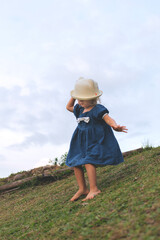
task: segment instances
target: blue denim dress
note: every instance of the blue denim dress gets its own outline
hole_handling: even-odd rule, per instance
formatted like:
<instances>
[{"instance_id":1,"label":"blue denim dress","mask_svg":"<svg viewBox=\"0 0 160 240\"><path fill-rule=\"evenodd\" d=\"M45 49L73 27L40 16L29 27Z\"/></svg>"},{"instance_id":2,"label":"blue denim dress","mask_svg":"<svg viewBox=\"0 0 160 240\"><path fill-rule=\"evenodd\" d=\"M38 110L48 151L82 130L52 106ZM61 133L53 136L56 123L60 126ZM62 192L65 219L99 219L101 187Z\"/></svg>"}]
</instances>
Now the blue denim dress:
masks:
<instances>
[{"instance_id":1,"label":"blue denim dress","mask_svg":"<svg viewBox=\"0 0 160 240\"><path fill-rule=\"evenodd\" d=\"M112 165L116 165L124 161L120 148L112 130L112 129L102 118L104 114L109 112L103 105L99 104L95 105L90 111L83 113L84 108L77 103L74 108L74 114L77 120L78 125L74 132L71 140L70 147L67 157L66 161L66 165L70 167L79 166L86 164L92 164L98 166Z\"/></svg>"}]
</instances>

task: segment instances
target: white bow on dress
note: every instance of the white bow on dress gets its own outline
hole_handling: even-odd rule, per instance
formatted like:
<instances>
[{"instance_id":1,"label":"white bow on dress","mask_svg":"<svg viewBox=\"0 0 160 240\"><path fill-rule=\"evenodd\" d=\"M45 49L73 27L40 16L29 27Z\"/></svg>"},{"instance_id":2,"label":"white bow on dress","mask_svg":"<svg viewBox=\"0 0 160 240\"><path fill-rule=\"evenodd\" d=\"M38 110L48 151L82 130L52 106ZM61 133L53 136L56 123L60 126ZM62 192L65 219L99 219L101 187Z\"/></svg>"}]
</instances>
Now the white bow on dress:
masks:
<instances>
[{"instance_id":1,"label":"white bow on dress","mask_svg":"<svg viewBox=\"0 0 160 240\"><path fill-rule=\"evenodd\" d=\"M76 119L79 124L82 120L83 121L87 123L91 120L90 119L89 117L80 117L82 118L78 118Z\"/></svg>"}]
</instances>

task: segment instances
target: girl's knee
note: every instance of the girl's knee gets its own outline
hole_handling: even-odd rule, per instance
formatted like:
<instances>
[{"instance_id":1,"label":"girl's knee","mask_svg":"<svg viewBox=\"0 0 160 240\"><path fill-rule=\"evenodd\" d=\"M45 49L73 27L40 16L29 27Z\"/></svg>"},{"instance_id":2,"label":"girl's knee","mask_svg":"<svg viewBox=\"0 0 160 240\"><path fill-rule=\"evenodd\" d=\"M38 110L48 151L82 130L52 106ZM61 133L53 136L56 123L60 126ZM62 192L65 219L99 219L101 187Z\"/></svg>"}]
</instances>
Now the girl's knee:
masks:
<instances>
[{"instance_id":1,"label":"girl's knee","mask_svg":"<svg viewBox=\"0 0 160 240\"><path fill-rule=\"evenodd\" d=\"M76 166L72 168L75 170L79 170L83 171L83 166L79 165L81 166Z\"/></svg>"},{"instance_id":2,"label":"girl's knee","mask_svg":"<svg viewBox=\"0 0 160 240\"><path fill-rule=\"evenodd\" d=\"M89 168L87 167L91 168L95 168L97 167L93 164L85 164L85 168Z\"/></svg>"}]
</instances>

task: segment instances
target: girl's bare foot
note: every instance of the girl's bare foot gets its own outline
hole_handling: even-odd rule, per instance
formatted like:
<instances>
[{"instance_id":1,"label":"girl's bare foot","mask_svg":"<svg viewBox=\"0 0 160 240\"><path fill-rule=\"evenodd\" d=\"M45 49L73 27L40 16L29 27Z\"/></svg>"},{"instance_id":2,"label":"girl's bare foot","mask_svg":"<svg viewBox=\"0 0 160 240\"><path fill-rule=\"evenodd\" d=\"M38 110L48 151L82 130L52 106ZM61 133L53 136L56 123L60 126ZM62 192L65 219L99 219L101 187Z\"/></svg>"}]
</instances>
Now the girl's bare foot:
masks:
<instances>
[{"instance_id":1,"label":"girl's bare foot","mask_svg":"<svg viewBox=\"0 0 160 240\"><path fill-rule=\"evenodd\" d=\"M81 195L86 195L90 192L89 191L88 189L84 190L78 190L76 194L70 199L70 201L74 201L78 199Z\"/></svg>"},{"instance_id":2,"label":"girl's bare foot","mask_svg":"<svg viewBox=\"0 0 160 240\"><path fill-rule=\"evenodd\" d=\"M99 190L95 191L90 191L85 199L81 200L84 201L89 200L94 198L94 197L100 193L102 192Z\"/></svg>"}]
</instances>

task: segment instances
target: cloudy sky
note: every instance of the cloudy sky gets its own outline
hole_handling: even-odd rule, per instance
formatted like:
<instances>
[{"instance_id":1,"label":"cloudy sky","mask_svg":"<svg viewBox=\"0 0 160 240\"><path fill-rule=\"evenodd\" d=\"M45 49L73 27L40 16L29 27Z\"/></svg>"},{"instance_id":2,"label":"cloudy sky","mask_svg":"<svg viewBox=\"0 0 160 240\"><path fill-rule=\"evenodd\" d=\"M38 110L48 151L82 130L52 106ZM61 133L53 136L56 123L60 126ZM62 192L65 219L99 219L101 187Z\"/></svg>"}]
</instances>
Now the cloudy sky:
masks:
<instances>
[{"instance_id":1,"label":"cloudy sky","mask_svg":"<svg viewBox=\"0 0 160 240\"><path fill-rule=\"evenodd\" d=\"M160 145L159 133L160 83L160 0L51 0L0 0L0 109L0 177L5 177L9 174L47 164L49 160L59 157L67 151L72 134L77 124L73 115L65 109L66 104L70 97L70 92L74 87L75 81L80 77L91 78L97 81L100 89L104 92L100 102L110 110L110 116L114 118L117 123L127 126L129 130L128 134L122 133L115 133L123 152L140 147L148 142L155 147Z\"/></svg>"}]
</instances>

